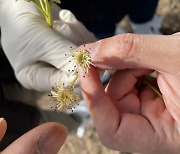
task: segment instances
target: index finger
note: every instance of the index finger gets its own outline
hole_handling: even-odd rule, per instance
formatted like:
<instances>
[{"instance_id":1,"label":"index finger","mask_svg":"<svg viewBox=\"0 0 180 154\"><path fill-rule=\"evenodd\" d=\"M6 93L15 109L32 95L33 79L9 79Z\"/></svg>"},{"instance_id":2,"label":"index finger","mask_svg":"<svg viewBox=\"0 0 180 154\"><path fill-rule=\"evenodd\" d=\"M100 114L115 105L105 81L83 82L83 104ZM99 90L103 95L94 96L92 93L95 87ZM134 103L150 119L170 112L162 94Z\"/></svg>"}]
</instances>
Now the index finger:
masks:
<instances>
[{"instance_id":1,"label":"index finger","mask_svg":"<svg viewBox=\"0 0 180 154\"><path fill-rule=\"evenodd\" d=\"M117 35L113 37L101 40L97 42L89 44L86 44L85 48L87 48L91 53L93 64L98 67L105 69L116 69L137 68L145 68L168 72L175 73L179 70L180 64L179 57L180 59L180 37L177 35L161 36L163 35L149 35L131 34L127 33L122 35Z\"/></svg>"},{"instance_id":2,"label":"index finger","mask_svg":"<svg viewBox=\"0 0 180 154\"><path fill-rule=\"evenodd\" d=\"M110 132L114 132L113 133L117 130L121 116L117 109L112 101L109 96L106 95L103 85L101 82L99 75L96 69L95 69L92 65L90 70L84 77L84 72L80 70L78 71L80 75L81 84L82 92L83 96L90 111L91 116L93 119L97 129L97 131L101 133L102 134L106 134L106 133ZM113 124L111 124L112 120L113 119L114 120ZM106 130L110 130L107 132L106 131ZM112 126L110 127L109 127L110 125Z\"/></svg>"}]
</instances>

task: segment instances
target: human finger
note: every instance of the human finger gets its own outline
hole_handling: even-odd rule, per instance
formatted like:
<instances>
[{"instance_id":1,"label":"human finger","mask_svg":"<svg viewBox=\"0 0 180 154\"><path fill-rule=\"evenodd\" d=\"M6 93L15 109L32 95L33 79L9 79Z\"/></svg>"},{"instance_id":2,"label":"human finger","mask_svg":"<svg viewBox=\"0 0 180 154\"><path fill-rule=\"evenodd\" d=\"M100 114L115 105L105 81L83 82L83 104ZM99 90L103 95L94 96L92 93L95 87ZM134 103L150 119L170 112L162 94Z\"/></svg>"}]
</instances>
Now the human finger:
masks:
<instances>
[{"instance_id":1,"label":"human finger","mask_svg":"<svg viewBox=\"0 0 180 154\"><path fill-rule=\"evenodd\" d=\"M179 60L180 56L179 47L180 49L180 38L176 35L163 36L161 35L149 35L131 34L127 33L122 35L117 35L113 37L104 39L94 43L86 44L86 48L91 52L92 60L93 64L98 67L105 69L113 69L138 68L145 68L168 72L175 73L179 70L180 62Z\"/></svg>"},{"instance_id":2,"label":"human finger","mask_svg":"<svg viewBox=\"0 0 180 154\"><path fill-rule=\"evenodd\" d=\"M89 72L88 70L88 73L84 75L84 72L81 70L79 70L80 77L81 83L82 93L87 105L91 115L92 119L93 119L96 126L97 131L102 135L99 136L104 136L103 134L111 133L115 133L119 125L120 118L120 114L111 100L105 93L104 88L100 80L99 74L98 73L96 69L92 66L91 67ZM113 122L112 124L112 120L113 118ZM105 141L109 142L108 140Z\"/></svg>"},{"instance_id":3,"label":"human finger","mask_svg":"<svg viewBox=\"0 0 180 154\"><path fill-rule=\"evenodd\" d=\"M106 94L110 96L113 101L118 109L120 111L123 113L130 113L139 114L140 112L140 101L138 97L138 91L135 86L139 78L144 75L149 73L150 71L151 70L141 69L138 69L134 70L123 70L117 71L115 75L113 76L108 85L106 88Z\"/></svg>"},{"instance_id":4,"label":"human finger","mask_svg":"<svg viewBox=\"0 0 180 154\"><path fill-rule=\"evenodd\" d=\"M4 154L11 154L9 153L17 154L21 153L26 154L55 154L57 153L64 142L67 136L67 129L62 125L57 123L51 122L52 123L47 123L39 126L33 129L24 135L19 138L9 146L1 153Z\"/></svg>"},{"instance_id":5,"label":"human finger","mask_svg":"<svg viewBox=\"0 0 180 154\"><path fill-rule=\"evenodd\" d=\"M134 89L135 85L140 77L144 75L148 74L152 71L145 69L138 69L132 70L129 69L125 70L117 71L116 73L111 79L106 89L106 93L111 96L112 99L116 101L120 99L126 95L126 94L130 92Z\"/></svg>"},{"instance_id":6,"label":"human finger","mask_svg":"<svg viewBox=\"0 0 180 154\"><path fill-rule=\"evenodd\" d=\"M148 87L144 87L139 97L140 97L141 105L141 115L142 115L151 121L157 121L154 119L157 118L156 119L163 113L166 108L164 103L162 99L163 98L158 97L157 94ZM155 117L153 120L152 119L152 117Z\"/></svg>"},{"instance_id":7,"label":"human finger","mask_svg":"<svg viewBox=\"0 0 180 154\"><path fill-rule=\"evenodd\" d=\"M5 133L7 128L7 124L5 120L3 119L5 118L0 118L0 141L1 141Z\"/></svg>"}]
</instances>

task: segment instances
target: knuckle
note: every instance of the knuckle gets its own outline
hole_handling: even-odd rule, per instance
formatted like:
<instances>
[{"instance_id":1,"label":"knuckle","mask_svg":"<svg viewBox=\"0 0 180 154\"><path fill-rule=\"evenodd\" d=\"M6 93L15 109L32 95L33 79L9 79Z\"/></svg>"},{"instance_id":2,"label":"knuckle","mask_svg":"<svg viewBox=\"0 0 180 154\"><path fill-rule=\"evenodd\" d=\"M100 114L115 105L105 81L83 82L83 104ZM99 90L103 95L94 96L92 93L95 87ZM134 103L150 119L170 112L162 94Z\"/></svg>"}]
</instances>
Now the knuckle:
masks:
<instances>
[{"instance_id":1,"label":"knuckle","mask_svg":"<svg viewBox=\"0 0 180 154\"><path fill-rule=\"evenodd\" d=\"M119 50L121 53L121 58L124 59L128 59L132 57L135 57L137 55L141 48L142 40L140 35L136 34L127 33L121 36L120 37L119 42L120 40L119 45L119 49L121 50Z\"/></svg>"}]
</instances>

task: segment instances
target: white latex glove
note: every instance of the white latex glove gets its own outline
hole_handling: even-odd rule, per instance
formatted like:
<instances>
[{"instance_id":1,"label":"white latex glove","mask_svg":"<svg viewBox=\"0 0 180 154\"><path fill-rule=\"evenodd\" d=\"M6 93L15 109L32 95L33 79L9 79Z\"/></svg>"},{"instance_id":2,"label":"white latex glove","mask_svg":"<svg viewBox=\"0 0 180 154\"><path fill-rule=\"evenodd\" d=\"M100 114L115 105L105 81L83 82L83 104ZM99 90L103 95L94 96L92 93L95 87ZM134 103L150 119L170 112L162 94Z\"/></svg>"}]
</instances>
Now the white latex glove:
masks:
<instances>
[{"instance_id":1,"label":"white latex glove","mask_svg":"<svg viewBox=\"0 0 180 154\"><path fill-rule=\"evenodd\" d=\"M72 77L73 72L71 73L68 71L73 69L72 63L68 62L72 57L67 58L65 55L72 50L70 47L76 48L78 46L85 43L95 41L95 38L93 34L87 31L85 27L80 23L70 11L66 10L61 10L60 13L58 8L54 5L52 15L56 15L52 18L55 20L59 20L54 22L54 29L50 28L46 23L44 16L40 12L33 3L22 0L17 1L15 0L0 0L0 23L2 39L2 44L4 51L10 62L15 72L16 77L23 86L29 89L35 89L41 91L49 91L55 83L59 82L67 84L72 81L73 75Z\"/></svg>"}]
</instances>

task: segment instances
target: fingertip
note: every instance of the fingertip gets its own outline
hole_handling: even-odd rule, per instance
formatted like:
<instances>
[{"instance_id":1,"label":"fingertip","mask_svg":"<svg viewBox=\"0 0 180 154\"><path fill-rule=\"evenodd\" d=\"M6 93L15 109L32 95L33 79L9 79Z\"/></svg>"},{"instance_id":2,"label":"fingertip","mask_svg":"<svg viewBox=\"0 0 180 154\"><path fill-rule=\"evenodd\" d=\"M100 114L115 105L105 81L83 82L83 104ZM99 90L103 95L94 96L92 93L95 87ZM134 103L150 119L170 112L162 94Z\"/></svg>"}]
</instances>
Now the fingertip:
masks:
<instances>
[{"instance_id":1,"label":"fingertip","mask_svg":"<svg viewBox=\"0 0 180 154\"><path fill-rule=\"evenodd\" d=\"M5 133L7 128L7 124L4 118L0 118L0 142L4 136Z\"/></svg>"},{"instance_id":2,"label":"fingertip","mask_svg":"<svg viewBox=\"0 0 180 154\"><path fill-rule=\"evenodd\" d=\"M50 122L56 126L53 127L58 127L58 131L61 133L61 137L63 134L64 141L65 141L68 135L68 128L64 125L60 123L52 122ZM64 143L64 142L63 141L63 143Z\"/></svg>"},{"instance_id":3,"label":"fingertip","mask_svg":"<svg viewBox=\"0 0 180 154\"><path fill-rule=\"evenodd\" d=\"M45 132L44 133L41 138L40 138L38 142L38 146L40 153L46 153L48 154L57 153L64 143L67 137L67 128L60 124L55 123L55 125L51 127Z\"/></svg>"},{"instance_id":4,"label":"fingertip","mask_svg":"<svg viewBox=\"0 0 180 154\"><path fill-rule=\"evenodd\" d=\"M88 73L84 73L82 69L80 68L78 72L79 72L80 79L81 83L81 86L83 94L85 97L86 98L93 100L98 98L96 97L102 97L100 96L104 95L104 88L102 83L101 82L99 74L95 67L91 65L89 70Z\"/></svg>"},{"instance_id":5,"label":"fingertip","mask_svg":"<svg viewBox=\"0 0 180 154\"><path fill-rule=\"evenodd\" d=\"M59 16L61 20L67 23L75 23L77 20L73 13L70 11L66 9L62 9L59 13Z\"/></svg>"},{"instance_id":6,"label":"fingertip","mask_svg":"<svg viewBox=\"0 0 180 154\"><path fill-rule=\"evenodd\" d=\"M0 125L8 126L7 125L6 120L4 118L0 118Z\"/></svg>"}]
</instances>

